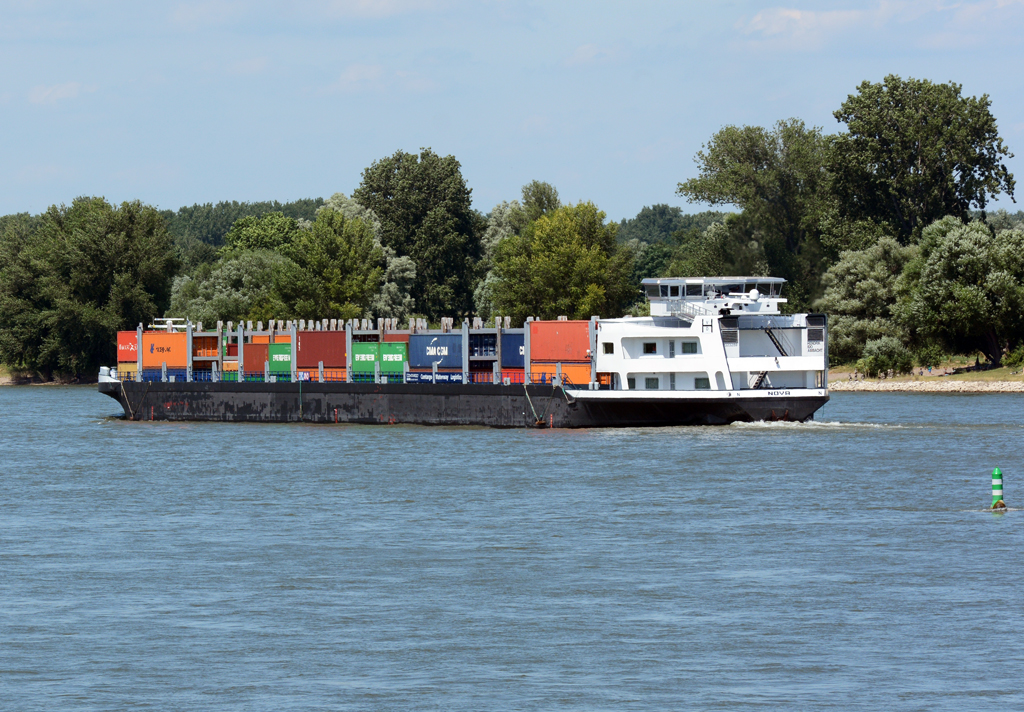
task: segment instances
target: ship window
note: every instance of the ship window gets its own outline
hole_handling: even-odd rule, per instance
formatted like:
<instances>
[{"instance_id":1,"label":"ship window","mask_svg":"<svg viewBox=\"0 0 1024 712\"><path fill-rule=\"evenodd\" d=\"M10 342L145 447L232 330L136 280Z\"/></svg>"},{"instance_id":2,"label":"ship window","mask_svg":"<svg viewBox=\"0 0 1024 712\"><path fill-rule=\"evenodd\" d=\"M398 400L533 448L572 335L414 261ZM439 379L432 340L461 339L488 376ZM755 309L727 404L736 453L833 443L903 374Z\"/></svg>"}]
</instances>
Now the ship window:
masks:
<instances>
[{"instance_id":1,"label":"ship window","mask_svg":"<svg viewBox=\"0 0 1024 712\"><path fill-rule=\"evenodd\" d=\"M628 390L634 390L636 389L635 378L633 377L628 377L627 380L627 384Z\"/></svg>"},{"instance_id":2,"label":"ship window","mask_svg":"<svg viewBox=\"0 0 1024 712\"><path fill-rule=\"evenodd\" d=\"M656 342L645 342L643 345L643 354L657 354L657 349Z\"/></svg>"},{"instance_id":3,"label":"ship window","mask_svg":"<svg viewBox=\"0 0 1024 712\"><path fill-rule=\"evenodd\" d=\"M670 339L669 344L669 349L668 358L675 358L675 341Z\"/></svg>"},{"instance_id":4,"label":"ship window","mask_svg":"<svg viewBox=\"0 0 1024 712\"><path fill-rule=\"evenodd\" d=\"M658 297L660 293L658 285L651 285L649 284L645 286L646 292L647 297L652 298Z\"/></svg>"},{"instance_id":5,"label":"ship window","mask_svg":"<svg viewBox=\"0 0 1024 712\"><path fill-rule=\"evenodd\" d=\"M671 373L670 375L669 373L670 381L670 390L675 390L676 388L676 377L675 379L676 374L675 373Z\"/></svg>"},{"instance_id":6,"label":"ship window","mask_svg":"<svg viewBox=\"0 0 1024 712\"><path fill-rule=\"evenodd\" d=\"M702 390L710 390L710 382L709 378L705 377L696 377L695 380L695 389Z\"/></svg>"},{"instance_id":7,"label":"ship window","mask_svg":"<svg viewBox=\"0 0 1024 712\"><path fill-rule=\"evenodd\" d=\"M702 284L686 284L686 296L702 296Z\"/></svg>"},{"instance_id":8,"label":"ship window","mask_svg":"<svg viewBox=\"0 0 1024 712\"><path fill-rule=\"evenodd\" d=\"M614 343L610 342L603 342L603 354L614 354Z\"/></svg>"},{"instance_id":9,"label":"ship window","mask_svg":"<svg viewBox=\"0 0 1024 712\"><path fill-rule=\"evenodd\" d=\"M680 343L680 354L697 354L697 343L692 341L688 342L685 341Z\"/></svg>"},{"instance_id":10,"label":"ship window","mask_svg":"<svg viewBox=\"0 0 1024 712\"><path fill-rule=\"evenodd\" d=\"M669 289L668 285L660 285L660 296L663 297L668 297L669 295Z\"/></svg>"},{"instance_id":11,"label":"ship window","mask_svg":"<svg viewBox=\"0 0 1024 712\"><path fill-rule=\"evenodd\" d=\"M650 390L658 390L660 387L660 379L657 377L645 377L645 389Z\"/></svg>"},{"instance_id":12,"label":"ship window","mask_svg":"<svg viewBox=\"0 0 1024 712\"><path fill-rule=\"evenodd\" d=\"M678 297L680 296L679 291L679 286L677 285L674 285L670 286L670 292L669 296L674 297Z\"/></svg>"}]
</instances>

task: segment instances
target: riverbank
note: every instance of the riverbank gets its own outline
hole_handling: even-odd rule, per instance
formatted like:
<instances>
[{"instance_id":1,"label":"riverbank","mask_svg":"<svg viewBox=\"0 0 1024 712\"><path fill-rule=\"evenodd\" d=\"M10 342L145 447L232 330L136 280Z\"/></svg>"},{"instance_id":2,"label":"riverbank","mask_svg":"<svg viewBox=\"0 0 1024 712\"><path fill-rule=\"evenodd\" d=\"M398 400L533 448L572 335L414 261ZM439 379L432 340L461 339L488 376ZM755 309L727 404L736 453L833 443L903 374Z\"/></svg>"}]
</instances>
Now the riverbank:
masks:
<instances>
[{"instance_id":1,"label":"riverbank","mask_svg":"<svg viewBox=\"0 0 1024 712\"><path fill-rule=\"evenodd\" d=\"M907 392L1024 392L1024 376L1019 369L1001 368L983 371L956 373L946 373L931 375L909 375L888 379L852 379L849 372L836 370L829 373L829 390L834 391Z\"/></svg>"}]
</instances>

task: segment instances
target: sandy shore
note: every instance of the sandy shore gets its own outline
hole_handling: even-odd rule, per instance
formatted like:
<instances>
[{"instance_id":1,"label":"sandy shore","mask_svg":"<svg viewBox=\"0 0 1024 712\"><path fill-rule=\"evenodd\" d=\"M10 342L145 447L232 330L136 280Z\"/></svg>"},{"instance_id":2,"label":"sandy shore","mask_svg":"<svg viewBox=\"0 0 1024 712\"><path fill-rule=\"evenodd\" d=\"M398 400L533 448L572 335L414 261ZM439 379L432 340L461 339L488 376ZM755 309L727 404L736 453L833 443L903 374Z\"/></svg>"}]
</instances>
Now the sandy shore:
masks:
<instances>
[{"instance_id":1,"label":"sandy shore","mask_svg":"<svg viewBox=\"0 0 1024 712\"><path fill-rule=\"evenodd\" d=\"M861 381L843 380L830 380L828 386L831 391L889 391L912 392L958 392L963 393L986 392L1024 392L1024 381L974 381L943 379L913 380L865 380Z\"/></svg>"}]
</instances>

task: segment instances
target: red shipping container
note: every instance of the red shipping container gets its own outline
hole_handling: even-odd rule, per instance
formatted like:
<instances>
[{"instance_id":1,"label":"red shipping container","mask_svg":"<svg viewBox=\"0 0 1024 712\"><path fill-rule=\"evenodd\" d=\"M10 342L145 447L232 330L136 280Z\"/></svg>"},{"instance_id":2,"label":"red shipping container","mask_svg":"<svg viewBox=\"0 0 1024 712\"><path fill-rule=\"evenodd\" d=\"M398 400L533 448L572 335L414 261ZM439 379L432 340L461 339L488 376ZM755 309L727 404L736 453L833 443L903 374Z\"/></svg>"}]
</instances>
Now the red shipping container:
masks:
<instances>
[{"instance_id":1,"label":"red shipping container","mask_svg":"<svg viewBox=\"0 0 1024 712\"><path fill-rule=\"evenodd\" d=\"M269 348L267 344L245 344L243 350L243 371L250 373L254 372L259 373L263 373L269 357Z\"/></svg>"},{"instance_id":2,"label":"red shipping container","mask_svg":"<svg viewBox=\"0 0 1024 712\"><path fill-rule=\"evenodd\" d=\"M530 361L558 362L590 362L590 350L589 321L535 321L530 323Z\"/></svg>"},{"instance_id":3,"label":"red shipping container","mask_svg":"<svg viewBox=\"0 0 1024 712\"><path fill-rule=\"evenodd\" d=\"M138 361L137 344L137 331L119 331L117 334L117 361L120 363L134 363Z\"/></svg>"},{"instance_id":4,"label":"red shipping container","mask_svg":"<svg viewBox=\"0 0 1024 712\"><path fill-rule=\"evenodd\" d=\"M399 342L408 343L410 339L410 334L392 333L385 333L383 340L385 342Z\"/></svg>"},{"instance_id":5,"label":"red shipping container","mask_svg":"<svg viewBox=\"0 0 1024 712\"><path fill-rule=\"evenodd\" d=\"M237 358L238 351L238 347L237 343L233 344L227 344L227 357L233 357Z\"/></svg>"},{"instance_id":6,"label":"red shipping container","mask_svg":"<svg viewBox=\"0 0 1024 712\"><path fill-rule=\"evenodd\" d=\"M298 331L296 349L297 369L317 369L321 360L325 368L344 368L346 364L346 334L342 331Z\"/></svg>"}]
</instances>

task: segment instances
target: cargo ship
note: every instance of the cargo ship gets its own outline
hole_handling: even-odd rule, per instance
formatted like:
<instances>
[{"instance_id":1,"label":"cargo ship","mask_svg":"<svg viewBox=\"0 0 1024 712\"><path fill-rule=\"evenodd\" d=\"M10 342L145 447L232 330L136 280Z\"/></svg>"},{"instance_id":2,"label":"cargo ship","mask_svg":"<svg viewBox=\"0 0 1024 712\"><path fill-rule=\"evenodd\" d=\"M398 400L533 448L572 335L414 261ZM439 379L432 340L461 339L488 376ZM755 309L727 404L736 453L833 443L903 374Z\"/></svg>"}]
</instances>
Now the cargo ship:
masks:
<instances>
[{"instance_id":1,"label":"cargo ship","mask_svg":"<svg viewBox=\"0 0 1024 712\"><path fill-rule=\"evenodd\" d=\"M141 420L463 425L502 427L561 428L707 425L767 420L806 421L828 400L827 320L825 314L781 314L783 279L762 277L646 278L642 283L650 308L650 316L580 320L528 320L519 328L500 316L492 322L444 319L436 329L415 318L404 329L394 320L328 320L219 323L211 331L181 319L166 319L148 327L118 334L118 365L100 369L99 390L118 401L128 419Z\"/></svg>"}]
</instances>

